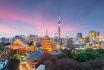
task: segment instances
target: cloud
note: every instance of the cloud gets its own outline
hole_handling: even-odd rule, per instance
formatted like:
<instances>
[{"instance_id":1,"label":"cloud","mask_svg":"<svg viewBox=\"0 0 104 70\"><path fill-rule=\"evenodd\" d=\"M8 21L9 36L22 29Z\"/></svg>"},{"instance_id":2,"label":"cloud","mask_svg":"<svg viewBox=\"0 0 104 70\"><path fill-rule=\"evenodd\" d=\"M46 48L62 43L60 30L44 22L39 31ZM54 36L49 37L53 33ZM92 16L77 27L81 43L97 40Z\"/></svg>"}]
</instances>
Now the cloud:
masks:
<instances>
[{"instance_id":1,"label":"cloud","mask_svg":"<svg viewBox=\"0 0 104 70\"><path fill-rule=\"evenodd\" d=\"M0 17L6 20L15 21L21 21L27 23L32 23L32 22L31 18L30 18L26 16L21 13L18 12L20 11L16 11L6 8L8 7L0 7Z\"/></svg>"},{"instance_id":2,"label":"cloud","mask_svg":"<svg viewBox=\"0 0 104 70\"><path fill-rule=\"evenodd\" d=\"M45 34L45 30L46 28L48 29L48 33L51 34L53 34L57 32L58 30L58 26L57 24L58 20L52 20L45 16L41 13L40 12L36 12L34 13L34 17L29 17L25 15L24 15L21 13L17 11L9 9L6 7L0 7L0 17L3 19L5 20L3 21L8 20L10 22L14 22L12 23L7 23L9 22L3 23L5 24L0 26L1 27L0 29L0 33L9 34L7 35L12 34L20 34L20 32L25 32L21 34L28 33L34 33L39 35L43 35ZM79 27L81 26L75 26L63 25L65 24L69 24L65 22L66 23L62 22L64 23L62 26L62 34L67 33L71 31L75 31L81 28ZM21 22L22 24L23 22L22 27L20 23L18 24L20 25L17 25L17 21ZM11 24L11 26L6 26L9 24ZM15 28L11 27L14 26L15 26ZM27 25L31 25L31 27L29 26ZM28 31L30 32L27 32Z\"/></svg>"},{"instance_id":3,"label":"cloud","mask_svg":"<svg viewBox=\"0 0 104 70\"><path fill-rule=\"evenodd\" d=\"M1 24L0 25L0 34L2 34L8 36L13 36L14 34L18 34L18 32L16 30L9 27L5 25Z\"/></svg>"}]
</instances>

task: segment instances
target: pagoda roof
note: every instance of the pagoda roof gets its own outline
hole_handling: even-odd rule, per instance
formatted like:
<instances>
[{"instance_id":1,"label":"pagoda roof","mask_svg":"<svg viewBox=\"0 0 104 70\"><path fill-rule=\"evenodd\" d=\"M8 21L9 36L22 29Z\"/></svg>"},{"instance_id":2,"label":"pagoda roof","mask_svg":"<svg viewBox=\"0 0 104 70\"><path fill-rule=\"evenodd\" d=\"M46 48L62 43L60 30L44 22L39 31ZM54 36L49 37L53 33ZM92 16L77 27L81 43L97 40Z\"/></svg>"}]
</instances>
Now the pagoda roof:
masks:
<instances>
[{"instance_id":1,"label":"pagoda roof","mask_svg":"<svg viewBox=\"0 0 104 70\"><path fill-rule=\"evenodd\" d=\"M15 39L10 45L6 46L8 48L13 47L17 47L20 48L18 47L25 48L29 48L29 46L23 43L22 42L20 39Z\"/></svg>"}]
</instances>

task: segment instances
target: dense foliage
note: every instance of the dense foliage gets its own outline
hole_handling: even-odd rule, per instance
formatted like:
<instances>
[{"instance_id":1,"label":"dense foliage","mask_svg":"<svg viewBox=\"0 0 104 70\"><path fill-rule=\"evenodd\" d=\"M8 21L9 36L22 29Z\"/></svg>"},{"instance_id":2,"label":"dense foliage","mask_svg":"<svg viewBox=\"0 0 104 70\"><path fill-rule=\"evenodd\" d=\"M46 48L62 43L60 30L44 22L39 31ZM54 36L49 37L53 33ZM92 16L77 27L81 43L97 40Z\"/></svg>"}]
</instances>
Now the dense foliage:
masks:
<instances>
[{"instance_id":1,"label":"dense foliage","mask_svg":"<svg viewBox=\"0 0 104 70\"><path fill-rule=\"evenodd\" d=\"M95 50L88 48L86 50L82 52L82 51L77 53L76 50L68 50L64 49L66 50L61 50L62 53L61 54L57 56L53 56L49 54L47 54L44 56L41 57L46 58L44 61L41 62L45 65L46 65L46 69L49 70L104 70L104 55L101 53L104 53L100 51L102 50ZM47 58L45 57L50 56Z\"/></svg>"},{"instance_id":2,"label":"dense foliage","mask_svg":"<svg viewBox=\"0 0 104 70\"><path fill-rule=\"evenodd\" d=\"M97 49L96 52L100 54L104 55L104 49Z\"/></svg>"},{"instance_id":3,"label":"dense foliage","mask_svg":"<svg viewBox=\"0 0 104 70\"><path fill-rule=\"evenodd\" d=\"M60 58L68 58L73 59L80 62L84 62L90 60L94 60L100 58L104 58L104 55L102 50L94 50L90 48L88 48L83 52L77 52L74 50L66 50L66 49L61 51L63 52L59 55L57 56Z\"/></svg>"},{"instance_id":4,"label":"dense foliage","mask_svg":"<svg viewBox=\"0 0 104 70\"><path fill-rule=\"evenodd\" d=\"M94 60L100 58L104 58L104 56L95 52L83 52L81 53L76 54L73 56L74 60L76 60L82 62L84 62L90 60Z\"/></svg>"},{"instance_id":5,"label":"dense foliage","mask_svg":"<svg viewBox=\"0 0 104 70\"><path fill-rule=\"evenodd\" d=\"M61 50L61 54L57 56L60 58L72 58L75 53L74 50L70 50L64 49L66 50Z\"/></svg>"},{"instance_id":6,"label":"dense foliage","mask_svg":"<svg viewBox=\"0 0 104 70\"><path fill-rule=\"evenodd\" d=\"M43 62L44 65L46 65L46 70L104 70L104 59L99 59L91 60L84 62L79 62L69 58L60 58L60 59L54 56L51 56L50 58L44 61Z\"/></svg>"}]
</instances>

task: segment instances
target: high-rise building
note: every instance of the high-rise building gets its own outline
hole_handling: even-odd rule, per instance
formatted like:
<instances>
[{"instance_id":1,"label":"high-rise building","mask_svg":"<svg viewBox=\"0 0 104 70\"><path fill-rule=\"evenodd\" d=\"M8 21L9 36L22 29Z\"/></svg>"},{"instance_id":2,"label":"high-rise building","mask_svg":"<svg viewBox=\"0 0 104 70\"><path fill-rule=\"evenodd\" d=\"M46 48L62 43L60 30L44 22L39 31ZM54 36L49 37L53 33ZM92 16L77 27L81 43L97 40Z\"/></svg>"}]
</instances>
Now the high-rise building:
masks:
<instances>
[{"instance_id":1,"label":"high-rise building","mask_svg":"<svg viewBox=\"0 0 104 70\"><path fill-rule=\"evenodd\" d=\"M1 42L5 43L4 44L8 43L9 39L5 37L2 37L1 40Z\"/></svg>"},{"instance_id":2,"label":"high-rise building","mask_svg":"<svg viewBox=\"0 0 104 70\"><path fill-rule=\"evenodd\" d=\"M67 41L67 48L73 49L73 38L69 38Z\"/></svg>"},{"instance_id":3,"label":"high-rise building","mask_svg":"<svg viewBox=\"0 0 104 70\"><path fill-rule=\"evenodd\" d=\"M78 31L77 35L77 39L81 39L82 37L82 33L79 33Z\"/></svg>"},{"instance_id":4,"label":"high-rise building","mask_svg":"<svg viewBox=\"0 0 104 70\"><path fill-rule=\"evenodd\" d=\"M100 36L100 32L96 32L96 38Z\"/></svg>"},{"instance_id":5,"label":"high-rise building","mask_svg":"<svg viewBox=\"0 0 104 70\"><path fill-rule=\"evenodd\" d=\"M25 40L25 36L23 35L15 35L14 39L15 38L16 39L20 39L23 43Z\"/></svg>"},{"instance_id":6,"label":"high-rise building","mask_svg":"<svg viewBox=\"0 0 104 70\"><path fill-rule=\"evenodd\" d=\"M27 37L29 37L29 41L36 41L38 37L39 36L35 35L32 34Z\"/></svg>"},{"instance_id":7,"label":"high-rise building","mask_svg":"<svg viewBox=\"0 0 104 70\"><path fill-rule=\"evenodd\" d=\"M83 43L89 43L89 37L83 37L82 40Z\"/></svg>"},{"instance_id":8,"label":"high-rise building","mask_svg":"<svg viewBox=\"0 0 104 70\"><path fill-rule=\"evenodd\" d=\"M58 37L56 32L55 35L54 42L57 43L58 41Z\"/></svg>"},{"instance_id":9,"label":"high-rise building","mask_svg":"<svg viewBox=\"0 0 104 70\"><path fill-rule=\"evenodd\" d=\"M90 31L89 34L89 38L95 38L96 36L96 32L94 31Z\"/></svg>"},{"instance_id":10,"label":"high-rise building","mask_svg":"<svg viewBox=\"0 0 104 70\"><path fill-rule=\"evenodd\" d=\"M100 36L100 32L92 31L90 31L89 34L89 38L91 39L96 38Z\"/></svg>"}]
</instances>

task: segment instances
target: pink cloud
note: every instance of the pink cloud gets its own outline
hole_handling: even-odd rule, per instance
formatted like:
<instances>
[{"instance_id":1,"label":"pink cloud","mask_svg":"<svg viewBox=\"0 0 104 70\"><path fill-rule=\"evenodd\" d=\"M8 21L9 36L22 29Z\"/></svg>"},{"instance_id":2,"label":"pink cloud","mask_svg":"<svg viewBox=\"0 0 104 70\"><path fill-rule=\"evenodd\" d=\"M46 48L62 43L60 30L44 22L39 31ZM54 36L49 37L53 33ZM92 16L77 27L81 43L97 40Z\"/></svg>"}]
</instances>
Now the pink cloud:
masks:
<instances>
[{"instance_id":1,"label":"pink cloud","mask_svg":"<svg viewBox=\"0 0 104 70\"><path fill-rule=\"evenodd\" d=\"M8 35L12 35L17 34L19 33L15 30L5 25L0 24L0 34Z\"/></svg>"},{"instance_id":2,"label":"pink cloud","mask_svg":"<svg viewBox=\"0 0 104 70\"><path fill-rule=\"evenodd\" d=\"M39 12L35 12L34 18L31 18L27 16L23 15L23 14L13 10L9 9L5 7L6 8L1 8L0 6L0 17L3 17L1 18L6 19L12 21L17 21L26 22L24 23L29 24L33 26L32 28L30 27L31 32L32 31L35 31L35 34L42 35L46 34L45 33L45 29L47 28L48 29L48 33L53 33L53 34L57 32L58 29L57 28L58 25L57 24L58 20L54 21L55 20L49 20L51 19L47 18L40 13ZM7 26L2 26L4 25L0 26L0 33L12 34L16 34L19 33L17 30ZM75 31L81 28L80 26L76 26L78 27L74 26L73 27L65 25L64 24L68 24L63 22L64 23L62 26L62 34L65 33L72 31ZM29 28L24 29L26 30L24 31L29 31L25 29L29 29Z\"/></svg>"},{"instance_id":3,"label":"pink cloud","mask_svg":"<svg viewBox=\"0 0 104 70\"><path fill-rule=\"evenodd\" d=\"M67 32L70 31L68 32L79 30L81 28L79 27L75 27L65 26L63 30L63 32Z\"/></svg>"},{"instance_id":4,"label":"pink cloud","mask_svg":"<svg viewBox=\"0 0 104 70\"><path fill-rule=\"evenodd\" d=\"M32 21L29 17L25 16L20 13L7 8L8 7L0 7L0 17L1 17L8 20L15 21L20 21L28 23L32 23Z\"/></svg>"}]
</instances>

